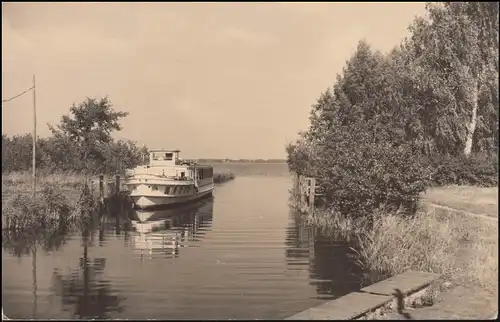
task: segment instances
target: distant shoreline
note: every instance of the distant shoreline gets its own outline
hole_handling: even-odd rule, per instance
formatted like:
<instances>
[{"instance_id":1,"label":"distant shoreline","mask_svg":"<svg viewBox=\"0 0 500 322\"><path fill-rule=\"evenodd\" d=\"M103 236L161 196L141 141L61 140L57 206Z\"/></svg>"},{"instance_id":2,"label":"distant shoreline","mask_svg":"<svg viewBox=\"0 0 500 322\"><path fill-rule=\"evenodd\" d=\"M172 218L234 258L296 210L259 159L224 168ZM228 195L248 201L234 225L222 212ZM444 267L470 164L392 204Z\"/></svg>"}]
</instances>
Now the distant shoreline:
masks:
<instances>
[{"instance_id":1,"label":"distant shoreline","mask_svg":"<svg viewBox=\"0 0 500 322\"><path fill-rule=\"evenodd\" d=\"M196 162L203 163L240 163L245 164L249 163L256 164L254 163L260 164L264 163L267 164L286 164L286 160L275 159L267 160L262 159L248 160L240 160L220 159L196 159L195 158Z\"/></svg>"}]
</instances>

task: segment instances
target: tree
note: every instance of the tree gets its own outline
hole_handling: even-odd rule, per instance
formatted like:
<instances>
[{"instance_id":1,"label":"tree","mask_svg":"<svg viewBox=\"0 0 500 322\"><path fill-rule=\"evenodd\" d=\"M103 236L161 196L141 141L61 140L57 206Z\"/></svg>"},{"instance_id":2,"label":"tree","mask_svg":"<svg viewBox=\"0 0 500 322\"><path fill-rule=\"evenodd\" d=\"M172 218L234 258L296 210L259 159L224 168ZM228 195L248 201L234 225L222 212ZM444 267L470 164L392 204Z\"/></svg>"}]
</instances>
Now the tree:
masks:
<instances>
[{"instance_id":1,"label":"tree","mask_svg":"<svg viewBox=\"0 0 500 322\"><path fill-rule=\"evenodd\" d=\"M125 112L115 112L111 103L107 97L98 100L94 98L89 98L77 105L73 104L70 110L71 115L66 115L62 116L60 124L55 127L48 125L53 134L63 140L68 140L74 145L87 173L91 167L96 168L102 168L102 164L105 159L103 151L108 144L112 141L111 133L114 131L120 131L121 127L119 121L129 114Z\"/></svg>"},{"instance_id":2,"label":"tree","mask_svg":"<svg viewBox=\"0 0 500 322\"><path fill-rule=\"evenodd\" d=\"M441 153L460 154L470 155L473 150L473 143L482 141L487 138L477 136L476 131L480 130L478 134L488 136L490 142L494 132L492 128L497 127L492 117L498 114L498 104L492 104L498 91L498 30L493 26L498 26L498 5L465 3L464 1L444 4L426 4L429 20L417 18L410 29L413 36L405 43L408 56L412 58L410 65L415 73L416 90L413 94L422 101L420 115L428 133L434 138L434 142Z\"/></svg>"},{"instance_id":3,"label":"tree","mask_svg":"<svg viewBox=\"0 0 500 322\"><path fill-rule=\"evenodd\" d=\"M147 147L138 147L136 142L129 140L117 140L119 141L114 141L108 144L108 147L105 151L104 155L106 160L108 161L106 165L108 172L113 171L119 171L125 169L134 167L142 163L147 153Z\"/></svg>"},{"instance_id":4,"label":"tree","mask_svg":"<svg viewBox=\"0 0 500 322\"><path fill-rule=\"evenodd\" d=\"M385 55L371 49L365 41L361 41L332 88L322 93L310 114L310 126L296 144L287 146L289 170L321 178L327 204L341 213L366 214L382 205L401 206L411 209L430 178L435 182L485 184L491 184L492 174L498 172L496 163L498 152L498 3L455 3L427 4L428 19L417 18L410 27L411 36L398 47ZM441 170L429 172L428 164ZM470 156L471 152L490 155Z\"/></svg>"},{"instance_id":5,"label":"tree","mask_svg":"<svg viewBox=\"0 0 500 322\"><path fill-rule=\"evenodd\" d=\"M297 140L295 144L290 143L286 146L287 156L287 162L289 170L295 172L300 175L312 175L312 168L314 164L314 151L312 146L302 137Z\"/></svg>"},{"instance_id":6,"label":"tree","mask_svg":"<svg viewBox=\"0 0 500 322\"><path fill-rule=\"evenodd\" d=\"M14 135L11 139L5 135L2 135L2 172L7 171L12 171L29 170L32 166L32 144L33 146L32 134L25 134L21 135ZM43 151L40 149L45 140L37 137L36 161L38 165L43 166L43 157L44 159Z\"/></svg>"}]
</instances>

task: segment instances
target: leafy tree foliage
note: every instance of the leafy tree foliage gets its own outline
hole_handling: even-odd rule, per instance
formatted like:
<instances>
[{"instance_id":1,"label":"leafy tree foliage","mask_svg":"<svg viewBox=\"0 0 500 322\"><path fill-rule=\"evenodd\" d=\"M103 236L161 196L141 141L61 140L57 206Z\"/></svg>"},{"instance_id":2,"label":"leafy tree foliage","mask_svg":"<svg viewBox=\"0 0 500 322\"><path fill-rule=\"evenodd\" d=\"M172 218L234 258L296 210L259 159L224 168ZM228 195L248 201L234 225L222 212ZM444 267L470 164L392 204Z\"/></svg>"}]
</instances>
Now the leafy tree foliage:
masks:
<instances>
[{"instance_id":1,"label":"leafy tree foliage","mask_svg":"<svg viewBox=\"0 0 500 322\"><path fill-rule=\"evenodd\" d=\"M47 138L37 138L36 161L39 168L49 172L60 171L84 171L88 173L105 172L109 173L135 166L143 162L143 155L147 154L147 147L138 147L135 142L127 140L114 140L111 135L115 131L121 130L120 120L127 116L127 112L115 112L108 98L99 99L88 98L83 102L70 108L70 114L62 116L60 124L55 126L49 125L53 135ZM32 134L10 136L2 135L2 172L27 170L31 168L32 148Z\"/></svg>"},{"instance_id":2,"label":"leafy tree foliage","mask_svg":"<svg viewBox=\"0 0 500 322\"><path fill-rule=\"evenodd\" d=\"M80 158L87 168L93 164L95 169L96 164L102 164L105 159L104 154L104 150L113 140L111 136L111 132L121 130L120 119L128 115L128 113L122 112L115 112L110 101L106 97L99 100L88 98L83 102L70 108L71 115L66 115L62 116L60 123L57 127L49 126L50 129L55 136L61 137L75 145Z\"/></svg>"},{"instance_id":3,"label":"leafy tree foliage","mask_svg":"<svg viewBox=\"0 0 500 322\"><path fill-rule=\"evenodd\" d=\"M310 128L300 135L298 142L287 147L289 170L319 178L327 205L344 214L364 216L381 207L403 208L411 212L415 210L419 194L430 184L470 183L491 185L496 183L498 146L498 3L455 2L427 4L428 19L416 18L409 28L411 35L386 55L372 50L365 40L360 42L355 53L347 62L341 75L337 75L335 84L320 95L310 114Z\"/></svg>"}]
</instances>

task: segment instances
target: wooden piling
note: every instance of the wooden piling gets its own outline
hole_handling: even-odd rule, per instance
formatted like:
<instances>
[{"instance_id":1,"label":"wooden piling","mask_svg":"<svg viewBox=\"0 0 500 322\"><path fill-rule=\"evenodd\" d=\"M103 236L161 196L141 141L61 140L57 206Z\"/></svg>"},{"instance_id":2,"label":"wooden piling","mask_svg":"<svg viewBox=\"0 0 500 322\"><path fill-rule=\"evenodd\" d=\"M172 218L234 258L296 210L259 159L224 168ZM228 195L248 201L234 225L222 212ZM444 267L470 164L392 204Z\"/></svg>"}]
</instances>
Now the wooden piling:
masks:
<instances>
[{"instance_id":1,"label":"wooden piling","mask_svg":"<svg viewBox=\"0 0 500 322\"><path fill-rule=\"evenodd\" d=\"M100 175L99 176L99 197L101 202L103 202L105 195L105 188L104 175L102 174Z\"/></svg>"},{"instance_id":2,"label":"wooden piling","mask_svg":"<svg viewBox=\"0 0 500 322\"><path fill-rule=\"evenodd\" d=\"M316 192L317 188L316 183L316 178L306 177L302 175L295 174L294 177L293 184L294 202L297 204L295 205L301 213L308 213L313 214L314 212L315 198L317 194Z\"/></svg>"},{"instance_id":3,"label":"wooden piling","mask_svg":"<svg viewBox=\"0 0 500 322\"><path fill-rule=\"evenodd\" d=\"M308 194L309 200L309 207L308 212L313 215L314 215L314 208L316 189L316 179L314 178L309 178L310 181L309 182L310 184L308 188L309 192L308 190L309 196Z\"/></svg>"},{"instance_id":4,"label":"wooden piling","mask_svg":"<svg viewBox=\"0 0 500 322\"><path fill-rule=\"evenodd\" d=\"M120 192L121 182L120 184L121 176L118 174L116 174L115 177L115 187L114 192L115 196L119 197L118 196Z\"/></svg>"},{"instance_id":5,"label":"wooden piling","mask_svg":"<svg viewBox=\"0 0 500 322\"><path fill-rule=\"evenodd\" d=\"M103 197L104 199L108 197L109 191L109 179L108 175L104 175L103 178L104 186L104 190Z\"/></svg>"}]
</instances>

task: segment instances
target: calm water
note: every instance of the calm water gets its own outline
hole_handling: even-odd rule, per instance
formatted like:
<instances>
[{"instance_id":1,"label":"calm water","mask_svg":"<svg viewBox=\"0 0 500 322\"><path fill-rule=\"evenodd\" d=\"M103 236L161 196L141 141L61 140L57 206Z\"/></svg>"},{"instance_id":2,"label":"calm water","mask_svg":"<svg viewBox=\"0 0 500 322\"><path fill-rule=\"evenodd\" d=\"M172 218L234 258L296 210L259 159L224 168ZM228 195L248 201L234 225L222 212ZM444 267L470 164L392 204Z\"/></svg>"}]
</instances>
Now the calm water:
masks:
<instances>
[{"instance_id":1,"label":"calm water","mask_svg":"<svg viewBox=\"0 0 500 322\"><path fill-rule=\"evenodd\" d=\"M290 212L288 205L288 191L291 187L291 179L284 164L257 165L237 164L216 166L234 171L238 176L235 180L216 187L214 197L180 209L151 212L141 212L135 215L149 218L147 223L134 222L135 229L131 231L116 229L113 219L84 243L81 233L72 234L58 250L48 252L43 249L20 256L13 255L13 247L3 246L2 296L4 313L11 318L116 318L139 319L146 318L189 319L280 319L347 293L359 287L359 270L347 252L347 247L333 243L306 227L300 217Z\"/></svg>"}]
</instances>

